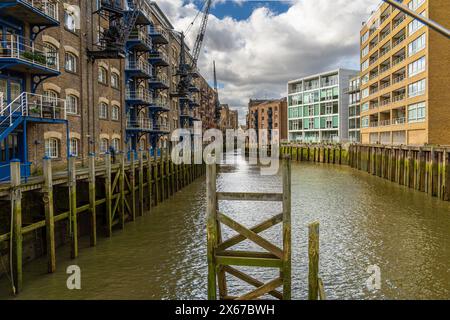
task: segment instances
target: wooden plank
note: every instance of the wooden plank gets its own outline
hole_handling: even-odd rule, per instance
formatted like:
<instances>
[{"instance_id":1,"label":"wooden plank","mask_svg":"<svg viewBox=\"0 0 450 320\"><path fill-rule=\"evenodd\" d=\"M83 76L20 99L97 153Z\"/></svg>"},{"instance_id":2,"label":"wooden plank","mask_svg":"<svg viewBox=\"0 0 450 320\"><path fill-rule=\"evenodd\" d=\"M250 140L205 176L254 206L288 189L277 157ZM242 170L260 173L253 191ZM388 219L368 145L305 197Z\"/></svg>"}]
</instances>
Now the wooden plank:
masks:
<instances>
[{"instance_id":1,"label":"wooden plank","mask_svg":"<svg viewBox=\"0 0 450 320\"><path fill-rule=\"evenodd\" d=\"M207 167L207 176L206 180L207 190L207 197L206 195L207 203L207 250L208 272L208 300L217 300L216 266L216 259L214 254L215 248L217 245L217 210L216 173L216 165L214 164Z\"/></svg>"},{"instance_id":2,"label":"wooden plank","mask_svg":"<svg viewBox=\"0 0 450 320\"><path fill-rule=\"evenodd\" d=\"M319 293L319 299L322 300L326 300L326 296L324 288L324 286L323 282L321 278L320 277L318 281Z\"/></svg>"},{"instance_id":3,"label":"wooden plank","mask_svg":"<svg viewBox=\"0 0 450 320\"><path fill-rule=\"evenodd\" d=\"M54 213L53 190L52 165L50 158L45 157L43 161L43 165L44 185L42 190L44 207L45 215L46 239L47 251L47 265L48 273L54 273L56 270L55 228L54 223Z\"/></svg>"},{"instance_id":4,"label":"wooden plank","mask_svg":"<svg viewBox=\"0 0 450 320\"><path fill-rule=\"evenodd\" d=\"M138 187L139 197L139 215L143 217L145 209L144 206L144 189L143 185L144 181L144 175L143 156L143 152L141 149L139 152L139 170L138 183L139 189Z\"/></svg>"},{"instance_id":5,"label":"wooden plank","mask_svg":"<svg viewBox=\"0 0 450 320\"><path fill-rule=\"evenodd\" d=\"M280 193L244 193L222 192L218 192L217 197L219 201L254 201L281 202L283 199L283 195Z\"/></svg>"},{"instance_id":6,"label":"wooden plank","mask_svg":"<svg viewBox=\"0 0 450 320\"><path fill-rule=\"evenodd\" d=\"M276 268L282 268L283 264L281 259L275 258L254 258L242 257L226 256L216 255L215 258L216 264L221 265L245 266L253 267Z\"/></svg>"},{"instance_id":7,"label":"wooden plank","mask_svg":"<svg viewBox=\"0 0 450 320\"><path fill-rule=\"evenodd\" d=\"M152 162L152 158L150 154L150 149L147 154L147 189L148 195L147 208L149 212L151 211L152 203L152 190L153 186L152 181L152 166L153 168Z\"/></svg>"},{"instance_id":8,"label":"wooden plank","mask_svg":"<svg viewBox=\"0 0 450 320\"><path fill-rule=\"evenodd\" d=\"M230 218L219 212L217 215L218 220L230 228L236 231L243 236L244 236L258 245L277 256L277 257L282 258L283 256L283 251L276 246L252 231L246 228L242 225Z\"/></svg>"},{"instance_id":9,"label":"wooden plank","mask_svg":"<svg viewBox=\"0 0 450 320\"><path fill-rule=\"evenodd\" d=\"M136 221L136 178L135 157L135 151L131 151L130 156L130 180L129 178L130 183L131 203L130 205L131 209L131 215L132 221Z\"/></svg>"},{"instance_id":10,"label":"wooden plank","mask_svg":"<svg viewBox=\"0 0 450 320\"><path fill-rule=\"evenodd\" d=\"M245 282L255 287L260 287L264 285L264 283L240 271L230 266L223 266L224 271ZM267 293L278 299L283 299L283 294L276 290L274 290Z\"/></svg>"},{"instance_id":11,"label":"wooden plank","mask_svg":"<svg viewBox=\"0 0 450 320\"><path fill-rule=\"evenodd\" d=\"M125 202L125 196L126 198L125 189L126 174L125 169L125 155L126 154L122 153L120 159L120 176L119 180L120 196L120 207L119 220L120 228L124 230L125 220L125 209L126 211Z\"/></svg>"},{"instance_id":12,"label":"wooden plank","mask_svg":"<svg viewBox=\"0 0 450 320\"><path fill-rule=\"evenodd\" d=\"M309 245L308 249L309 263L309 269L308 280L309 290L308 292L309 300L318 300L318 294L319 290L318 286L319 284L318 280L319 268L319 224L320 223L316 222L309 225Z\"/></svg>"},{"instance_id":13,"label":"wooden plank","mask_svg":"<svg viewBox=\"0 0 450 320\"><path fill-rule=\"evenodd\" d=\"M269 229L270 228L282 222L283 220L283 214L280 214L250 229L253 232L257 234ZM228 248L232 247L238 244L246 239L247 238L241 235L237 235L233 237L219 244L220 245L216 248L219 250L224 250Z\"/></svg>"},{"instance_id":14,"label":"wooden plank","mask_svg":"<svg viewBox=\"0 0 450 320\"><path fill-rule=\"evenodd\" d=\"M274 290L283 284L283 280L281 278L277 278L277 279L271 281L248 293L236 299L237 300L252 300L262 296Z\"/></svg>"}]
</instances>

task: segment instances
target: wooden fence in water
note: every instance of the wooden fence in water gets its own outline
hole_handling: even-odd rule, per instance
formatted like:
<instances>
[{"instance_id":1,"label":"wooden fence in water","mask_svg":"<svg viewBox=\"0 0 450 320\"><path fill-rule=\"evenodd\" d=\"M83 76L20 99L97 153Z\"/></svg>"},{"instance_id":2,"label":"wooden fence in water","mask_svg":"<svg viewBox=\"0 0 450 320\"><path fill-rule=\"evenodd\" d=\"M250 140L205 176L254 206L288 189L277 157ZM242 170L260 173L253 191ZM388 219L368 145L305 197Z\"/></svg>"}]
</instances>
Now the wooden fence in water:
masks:
<instances>
[{"instance_id":1,"label":"wooden fence in water","mask_svg":"<svg viewBox=\"0 0 450 320\"><path fill-rule=\"evenodd\" d=\"M281 155L288 154L296 161L310 161L314 162L347 165L351 167L422 192L446 201L450 201L450 185L449 158L450 148L426 146L424 147L402 146L368 145L352 144L345 148L340 145L294 144L281 146Z\"/></svg>"},{"instance_id":2,"label":"wooden fence in water","mask_svg":"<svg viewBox=\"0 0 450 320\"><path fill-rule=\"evenodd\" d=\"M23 182L20 176L20 162L11 162L11 184L0 184L0 201L11 206L10 232L0 235L0 243L10 241L10 255L13 290L16 294L22 290L23 236L32 232L45 231L45 243L49 274L56 271L55 233L55 222L66 222L71 246L71 258L76 258L79 253L78 247L79 237L79 219L82 214L89 215L90 245L95 246L97 242L97 231L102 229L108 238L112 236L114 227L123 229L126 221L135 221L137 216L142 216L151 209L205 173L205 165L185 164L175 165L168 156L154 157L147 151L139 151L137 155L132 151L129 161L124 154L119 155L118 163L112 163L111 155L107 154L99 163L93 154L88 158L89 168L77 168L75 158L69 158L68 170L53 173L51 159L44 159L44 175L30 178L27 182ZM34 193L42 202L42 219L28 224L23 223L22 210L28 204L23 201L25 193ZM61 204L56 209L55 202L63 202L66 210L61 210ZM78 197L77 193L81 194L88 189L88 197Z\"/></svg>"}]
</instances>

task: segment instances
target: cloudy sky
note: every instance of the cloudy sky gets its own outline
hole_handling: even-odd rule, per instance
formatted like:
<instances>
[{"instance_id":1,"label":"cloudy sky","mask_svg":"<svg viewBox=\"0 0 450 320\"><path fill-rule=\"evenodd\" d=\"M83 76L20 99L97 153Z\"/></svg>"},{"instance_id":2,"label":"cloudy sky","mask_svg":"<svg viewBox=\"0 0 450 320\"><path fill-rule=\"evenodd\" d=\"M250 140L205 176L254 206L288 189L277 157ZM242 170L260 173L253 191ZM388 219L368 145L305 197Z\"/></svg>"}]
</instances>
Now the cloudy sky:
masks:
<instances>
[{"instance_id":1,"label":"cloudy sky","mask_svg":"<svg viewBox=\"0 0 450 320\"><path fill-rule=\"evenodd\" d=\"M214 6L210 14L206 37L199 61L199 68L207 80L213 83L212 64L216 60L221 102L229 104L233 108L239 110L240 121L244 123L249 98L277 98L286 96L287 81L311 74L339 67L359 69L359 32L362 22L366 21L372 10L379 4L381 0L296 0L274 1L236 0L214 0ZM205 0L157 0L158 4L170 19L177 30L185 31L192 22ZM200 18L187 35L188 44L194 44Z\"/></svg>"}]
</instances>

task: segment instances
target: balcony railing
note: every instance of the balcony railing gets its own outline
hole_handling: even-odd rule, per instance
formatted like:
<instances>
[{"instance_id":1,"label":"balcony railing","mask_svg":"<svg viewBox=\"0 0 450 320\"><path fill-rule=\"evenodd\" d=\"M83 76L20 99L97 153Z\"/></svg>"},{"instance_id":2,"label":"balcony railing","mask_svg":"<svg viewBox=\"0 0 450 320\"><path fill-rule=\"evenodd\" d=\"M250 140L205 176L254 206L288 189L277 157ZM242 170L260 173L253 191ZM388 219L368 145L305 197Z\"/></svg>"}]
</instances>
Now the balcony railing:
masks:
<instances>
[{"instance_id":1,"label":"balcony railing","mask_svg":"<svg viewBox=\"0 0 450 320\"><path fill-rule=\"evenodd\" d=\"M153 99L152 105L161 109L170 110L170 108L169 103L165 100L158 98L154 98L156 99Z\"/></svg>"},{"instance_id":2,"label":"balcony railing","mask_svg":"<svg viewBox=\"0 0 450 320\"><path fill-rule=\"evenodd\" d=\"M166 78L159 76L154 76L150 78L150 82L156 83L160 83L166 86L169 86L168 80Z\"/></svg>"},{"instance_id":3,"label":"balcony railing","mask_svg":"<svg viewBox=\"0 0 450 320\"><path fill-rule=\"evenodd\" d=\"M58 11L58 4L56 0L16 0L19 2L25 3L25 4L30 6L42 12L42 13L55 20L59 20Z\"/></svg>"},{"instance_id":4,"label":"balcony railing","mask_svg":"<svg viewBox=\"0 0 450 320\"><path fill-rule=\"evenodd\" d=\"M405 56L401 56L399 57L392 61L394 62L392 63L393 65L394 66L404 61L405 60Z\"/></svg>"},{"instance_id":5,"label":"balcony railing","mask_svg":"<svg viewBox=\"0 0 450 320\"><path fill-rule=\"evenodd\" d=\"M139 71L144 73L145 74L150 76L151 74L151 67L149 63L140 59L136 60L132 59L131 60L127 60L126 65L126 69L132 71Z\"/></svg>"},{"instance_id":6,"label":"balcony railing","mask_svg":"<svg viewBox=\"0 0 450 320\"><path fill-rule=\"evenodd\" d=\"M66 100L30 93L24 92L10 103L6 106L2 106L0 110L0 116L10 118L11 120L14 115L22 114L21 116L45 119L62 120L67 119L66 104Z\"/></svg>"},{"instance_id":7,"label":"balcony railing","mask_svg":"<svg viewBox=\"0 0 450 320\"><path fill-rule=\"evenodd\" d=\"M395 104L395 102L399 102L405 100L406 97L405 94L399 94L401 95L394 96L392 100Z\"/></svg>"},{"instance_id":8,"label":"balcony railing","mask_svg":"<svg viewBox=\"0 0 450 320\"><path fill-rule=\"evenodd\" d=\"M127 90L126 93L126 99L129 100L138 100L149 103L152 103L152 97L148 91L144 90L137 90L135 91L131 90Z\"/></svg>"},{"instance_id":9,"label":"balcony railing","mask_svg":"<svg viewBox=\"0 0 450 320\"><path fill-rule=\"evenodd\" d=\"M403 75L401 76L395 77L393 80L393 84L395 84L403 81L404 79L405 81L405 76Z\"/></svg>"},{"instance_id":10,"label":"balcony railing","mask_svg":"<svg viewBox=\"0 0 450 320\"><path fill-rule=\"evenodd\" d=\"M390 86L390 82L385 82L387 83L383 83L380 87L380 91L381 90L388 88Z\"/></svg>"},{"instance_id":11,"label":"balcony railing","mask_svg":"<svg viewBox=\"0 0 450 320\"><path fill-rule=\"evenodd\" d=\"M141 42L150 48L152 47L151 38L144 32L136 30L135 30L130 34L129 39L129 41L139 41Z\"/></svg>"},{"instance_id":12,"label":"balcony railing","mask_svg":"<svg viewBox=\"0 0 450 320\"><path fill-rule=\"evenodd\" d=\"M127 120L127 129L130 130L140 130L138 129L145 130L153 130L154 125L153 127L152 121L151 119L147 119L143 118L144 119L131 120Z\"/></svg>"},{"instance_id":13,"label":"balcony railing","mask_svg":"<svg viewBox=\"0 0 450 320\"><path fill-rule=\"evenodd\" d=\"M404 35L402 36L393 42L392 46L393 48L397 46L401 43L407 38Z\"/></svg>"},{"instance_id":14,"label":"balcony railing","mask_svg":"<svg viewBox=\"0 0 450 320\"><path fill-rule=\"evenodd\" d=\"M403 16L399 19L395 21L394 21L393 25L393 29L397 28L406 18L405 15L401 15Z\"/></svg>"},{"instance_id":15,"label":"balcony railing","mask_svg":"<svg viewBox=\"0 0 450 320\"><path fill-rule=\"evenodd\" d=\"M0 59L17 59L29 63L55 71L59 71L58 57L57 53L45 51L44 47L40 47L34 43L32 46L25 44L25 39L18 36L14 36L9 39L4 38L0 38Z\"/></svg>"},{"instance_id":16,"label":"balcony railing","mask_svg":"<svg viewBox=\"0 0 450 320\"><path fill-rule=\"evenodd\" d=\"M404 124L406 123L406 119L405 117L401 117L399 118L393 119L392 121L392 125L397 125Z\"/></svg>"},{"instance_id":17,"label":"balcony railing","mask_svg":"<svg viewBox=\"0 0 450 320\"><path fill-rule=\"evenodd\" d=\"M168 41L169 37L168 31L161 27L157 27L153 26L154 27L150 27L149 32L150 36L153 37L161 37Z\"/></svg>"},{"instance_id":18,"label":"balcony railing","mask_svg":"<svg viewBox=\"0 0 450 320\"><path fill-rule=\"evenodd\" d=\"M380 73L383 73L387 71L391 68L390 64L388 65L382 66L380 69Z\"/></svg>"},{"instance_id":19,"label":"balcony railing","mask_svg":"<svg viewBox=\"0 0 450 320\"><path fill-rule=\"evenodd\" d=\"M386 38L391 32L390 30L386 32L381 34L380 37L380 41Z\"/></svg>"},{"instance_id":20,"label":"balcony railing","mask_svg":"<svg viewBox=\"0 0 450 320\"><path fill-rule=\"evenodd\" d=\"M391 102L391 100L389 99L388 99L381 101L380 104L381 107L389 105Z\"/></svg>"},{"instance_id":21,"label":"balcony railing","mask_svg":"<svg viewBox=\"0 0 450 320\"><path fill-rule=\"evenodd\" d=\"M170 129L168 125L164 125L158 124L156 125L154 125L153 129L154 131L165 132L170 132Z\"/></svg>"}]
</instances>

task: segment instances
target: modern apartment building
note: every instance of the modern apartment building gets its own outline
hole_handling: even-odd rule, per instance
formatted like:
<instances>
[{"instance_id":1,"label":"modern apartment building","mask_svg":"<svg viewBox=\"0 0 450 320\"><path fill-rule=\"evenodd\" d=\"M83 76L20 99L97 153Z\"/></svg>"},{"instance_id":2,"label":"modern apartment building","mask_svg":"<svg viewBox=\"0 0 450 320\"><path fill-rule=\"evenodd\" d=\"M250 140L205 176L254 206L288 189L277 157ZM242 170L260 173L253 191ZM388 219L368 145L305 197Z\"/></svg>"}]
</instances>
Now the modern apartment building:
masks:
<instances>
[{"instance_id":1,"label":"modern apartment building","mask_svg":"<svg viewBox=\"0 0 450 320\"><path fill-rule=\"evenodd\" d=\"M272 135L272 130L279 130L279 134L280 140L287 140L287 101L286 97L281 99L263 100L249 100L247 119L247 128L256 130L259 137L261 129L267 129L269 142Z\"/></svg>"},{"instance_id":2,"label":"modern apartment building","mask_svg":"<svg viewBox=\"0 0 450 320\"><path fill-rule=\"evenodd\" d=\"M383 2L364 25L361 31L361 143L401 144L416 145L433 144L450 145L450 72L450 41L445 37L398 10ZM413 10L438 22L450 29L450 0L403 0L402 2Z\"/></svg>"},{"instance_id":3,"label":"modern apartment building","mask_svg":"<svg viewBox=\"0 0 450 320\"><path fill-rule=\"evenodd\" d=\"M349 96L349 100L348 117L349 121L348 128L348 138L349 142L356 143L361 143L360 128L360 100L361 102L360 95L360 78L361 77L357 76L349 80L349 86L346 92Z\"/></svg>"},{"instance_id":4,"label":"modern apartment building","mask_svg":"<svg viewBox=\"0 0 450 320\"><path fill-rule=\"evenodd\" d=\"M358 75L358 70L338 69L294 80L288 82L288 141L316 142L336 142L348 140L348 128L349 122L348 118L349 96L347 89L350 79Z\"/></svg>"},{"instance_id":5,"label":"modern apartment building","mask_svg":"<svg viewBox=\"0 0 450 320\"><path fill-rule=\"evenodd\" d=\"M0 45L0 94L3 98L0 115L0 180L9 180L9 160L18 159L22 162L22 175L26 176L40 169L44 155L52 158L55 166L64 165L69 154L76 157L78 161L85 162L90 151L100 155L112 148L119 151L166 147L170 132L181 125L181 116L177 98L172 98L171 93L175 91L179 80L175 75L179 64L180 50L179 34L174 31L170 22L154 1L146 0L102 0L94 1L72 0L57 1L47 0L0 0L0 25L2 29ZM210 115L215 113L214 99L204 99L198 90L192 94L193 102L189 119L200 119L211 125ZM134 21L130 36L127 40L125 53L119 51L108 41L121 36L117 34L117 21L123 17ZM200 75L195 82L208 92L214 91ZM135 1L141 1L141 9L135 9ZM199 111L203 110L204 120Z\"/></svg>"}]
</instances>

